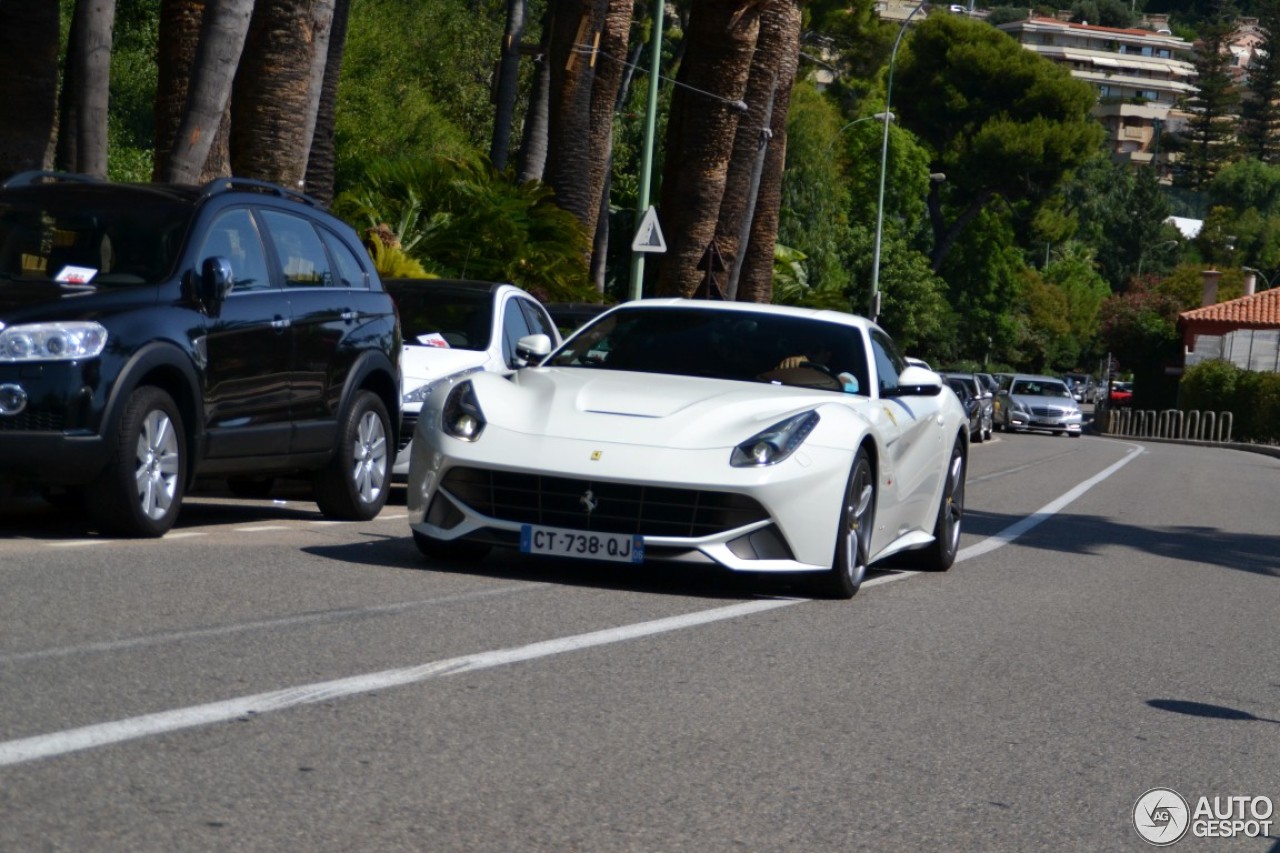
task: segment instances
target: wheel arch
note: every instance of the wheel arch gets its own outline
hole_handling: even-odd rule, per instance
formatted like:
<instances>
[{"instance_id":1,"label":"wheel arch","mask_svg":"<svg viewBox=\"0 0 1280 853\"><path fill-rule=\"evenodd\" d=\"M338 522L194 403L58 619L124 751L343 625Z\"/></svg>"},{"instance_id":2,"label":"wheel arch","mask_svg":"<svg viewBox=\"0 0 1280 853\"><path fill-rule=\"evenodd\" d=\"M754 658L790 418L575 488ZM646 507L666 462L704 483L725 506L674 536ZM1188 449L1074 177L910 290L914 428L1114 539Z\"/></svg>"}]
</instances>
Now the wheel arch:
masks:
<instances>
[{"instance_id":1,"label":"wheel arch","mask_svg":"<svg viewBox=\"0 0 1280 853\"><path fill-rule=\"evenodd\" d=\"M105 441L112 442L116 439L114 429L129 399L138 388L145 386L158 387L172 397L182 419L183 431L188 457L186 486L191 485L203 448L202 442L203 398L199 374L190 357L181 349L172 343L156 341L143 346L128 361L117 377L104 410L99 429Z\"/></svg>"},{"instance_id":2,"label":"wheel arch","mask_svg":"<svg viewBox=\"0 0 1280 853\"><path fill-rule=\"evenodd\" d=\"M401 395L398 366L382 352L369 351L361 354L349 373L340 401L339 416L347 411L359 391L371 391L381 399L389 416L392 431L391 446L396 447L401 430Z\"/></svg>"}]
</instances>

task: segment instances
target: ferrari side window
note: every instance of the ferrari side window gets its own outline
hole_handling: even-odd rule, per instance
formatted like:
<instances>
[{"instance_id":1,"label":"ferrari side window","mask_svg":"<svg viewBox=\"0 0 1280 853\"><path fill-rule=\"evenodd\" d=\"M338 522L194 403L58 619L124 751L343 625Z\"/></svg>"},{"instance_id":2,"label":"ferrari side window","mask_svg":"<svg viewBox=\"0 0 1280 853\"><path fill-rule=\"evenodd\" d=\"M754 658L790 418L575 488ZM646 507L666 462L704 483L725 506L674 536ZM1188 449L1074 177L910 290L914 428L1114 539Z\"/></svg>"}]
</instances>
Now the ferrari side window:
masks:
<instances>
[{"instance_id":1,"label":"ferrari side window","mask_svg":"<svg viewBox=\"0 0 1280 853\"><path fill-rule=\"evenodd\" d=\"M885 397L894 395L898 388L898 379L901 372L906 367L906 363L891 340L882 333L872 330L871 335L871 345L876 368L879 396Z\"/></svg>"}]
</instances>

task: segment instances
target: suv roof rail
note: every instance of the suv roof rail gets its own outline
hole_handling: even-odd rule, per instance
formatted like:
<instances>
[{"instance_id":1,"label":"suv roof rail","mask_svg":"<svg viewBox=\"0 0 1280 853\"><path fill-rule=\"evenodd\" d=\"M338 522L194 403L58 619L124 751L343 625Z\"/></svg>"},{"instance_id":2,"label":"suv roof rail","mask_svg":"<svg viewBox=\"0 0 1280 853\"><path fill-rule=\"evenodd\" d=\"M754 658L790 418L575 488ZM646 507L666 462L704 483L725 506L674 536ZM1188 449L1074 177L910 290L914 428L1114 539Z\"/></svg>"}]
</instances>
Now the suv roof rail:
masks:
<instances>
[{"instance_id":1,"label":"suv roof rail","mask_svg":"<svg viewBox=\"0 0 1280 853\"><path fill-rule=\"evenodd\" d=\"M5 188L34 185L44 180L84 183L101 183L102 179L89 174L43 170L28 170L16 174L0 183L0 187Z\"/></svg>"},{"instance_id":2,"label":"suv roof rail","mask_svg":"<svg viewBox=\"0 0 1280 853\"><path fill-rule=\"evenodd\" d=\"M208 197L218 193L239 190L249 190L262 192L302 202L316 208L324 207L317 199L299 191L293 190L274 183L253 179L230 176L212 179L201 187L201 197Z\"/></svg>"}]
</instances>

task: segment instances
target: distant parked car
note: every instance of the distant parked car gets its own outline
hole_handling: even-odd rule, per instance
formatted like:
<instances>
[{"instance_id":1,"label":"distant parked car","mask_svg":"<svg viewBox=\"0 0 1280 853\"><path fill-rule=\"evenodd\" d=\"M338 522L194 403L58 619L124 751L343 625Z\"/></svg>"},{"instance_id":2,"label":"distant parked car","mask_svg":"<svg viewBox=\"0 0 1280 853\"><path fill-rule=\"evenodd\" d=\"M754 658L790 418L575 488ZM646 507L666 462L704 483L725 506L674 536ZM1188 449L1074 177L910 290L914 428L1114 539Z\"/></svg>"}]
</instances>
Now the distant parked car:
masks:
<instances>
[{"instance_id":1,"label":"distant parked car","mask_svg":"<svg viewBox=\"0 0 1280 853\"><path fill-rule=\"evenodd\" d=\"M1122 382L1116 381L1111 383L1109 395L1109 403L1113 406L1128 406L1132 403L1133 390L1133 386L1131 382Z\"/></svg>"},{"instance_id":2,"label":"distant parked car","mask_svg":"<svg viewBox=\"0 0 1280 853\"><path fill-rule=\"evenodd\" d=\"M998 396L1000 413L996 426L1008 431L1029 430L1042 430L1079 437L1081 433L1082 414L1070 391L1061 379L1047 376L1016 374L1011 379L1007 390L1002 389Z\"/></svg>"},{"instance_id":3,"label":"distant parked car","mask_svg":"<svg viewBox=\"0 0 1280 853\"><path fill-rule=\"evenodd\" d=\"M521 353L520 340L530 335L544 335L548 339L546 353L560 344L561 336L548 311L530 294L512 284L462 280L422 279L384 279L384 285L395 301L400 315L404 343L402 358L402 429L392 474L399 479L408 475L411 441L419 412L434 382L443 378L482 370L510 373L527 362L528 354Z\"/></svg>"},{"instance_id":4,"label":"distant parked car","mask_svg":"<svg viewBox=\"0 0 1280 853\"><path fill-rule=\"evenodd\" d=\"M1064 375L1062 379L1070 389L1075 400L1080 403L1088 403L1092 404L1096 402L1097 386L1092 376L1081 373L1070 373Z\"/></svg>"},{"instance_id":5,"label":"distant parked car","mask_svg":"<svg viewBox=\"0 0 1280 853\"><path fill-rule=\"evenodd\" d=\"M971 440L977 442L983 442L991 437L993 429L993 394L985 389L974 373L966 373L943 372L941 376L957 395L969 416Z\"/></svg>"}]
</instances>

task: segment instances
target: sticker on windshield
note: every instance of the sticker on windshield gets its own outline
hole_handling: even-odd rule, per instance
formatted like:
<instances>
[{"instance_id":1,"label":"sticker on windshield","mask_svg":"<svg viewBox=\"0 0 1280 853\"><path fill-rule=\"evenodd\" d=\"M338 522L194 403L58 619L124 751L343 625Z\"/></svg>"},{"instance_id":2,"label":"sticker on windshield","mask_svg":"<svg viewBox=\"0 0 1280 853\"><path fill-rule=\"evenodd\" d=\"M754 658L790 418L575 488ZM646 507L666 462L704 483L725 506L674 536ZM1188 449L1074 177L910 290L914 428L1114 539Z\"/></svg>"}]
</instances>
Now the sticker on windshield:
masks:
<instances>
[{"instance_id":1,"label":"sticker on windshield","mask_svg":"<svg viewBox=\"0 0 1280 853\"><path fill-rule=\"evenodd\" d=\"M67 265L60 270L55 277L55 281L63 283L80 284L88 284L97 275L97 270L93 268L83 267L79 266Z\"/></svg>"},{"instance_id":2,"label":"sticker on windshield","mask_svg":"<svg viewBox=\"0 0 1280 853\"><path fill-rule=\"evenodd\" d=\"M444 348L449 348L449 344L441 333L436 332L418 335L415 339L416 343L426 346Z\"/></svg>"}]
</instances>

